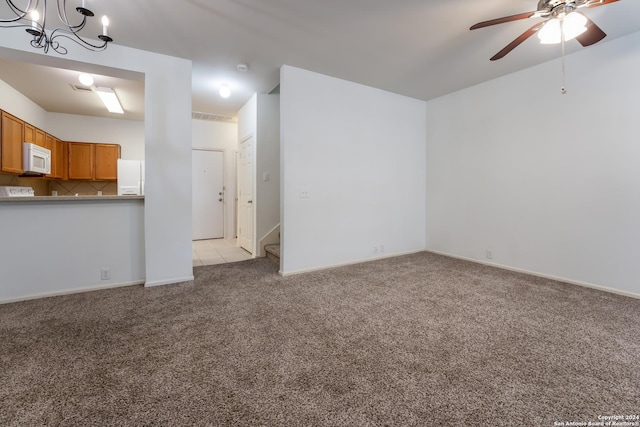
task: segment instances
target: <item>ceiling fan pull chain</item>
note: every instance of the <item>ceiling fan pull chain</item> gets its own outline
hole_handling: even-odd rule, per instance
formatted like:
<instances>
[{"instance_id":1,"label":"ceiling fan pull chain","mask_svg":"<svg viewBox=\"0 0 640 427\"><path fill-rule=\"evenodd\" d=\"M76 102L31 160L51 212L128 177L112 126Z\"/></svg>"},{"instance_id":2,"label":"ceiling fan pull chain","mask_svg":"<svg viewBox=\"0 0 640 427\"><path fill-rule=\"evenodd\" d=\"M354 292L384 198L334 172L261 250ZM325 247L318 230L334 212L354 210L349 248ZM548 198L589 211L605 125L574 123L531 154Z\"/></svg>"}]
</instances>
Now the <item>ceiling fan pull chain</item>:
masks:
<instances>
[{"instance_id":1,"label":"ceiling fan pull chain","mask_svg":"<svg viewBox=\"0 0 640 427\"><path fill-rule=\"evenodd\" d=\"M565 61L565 43L564 24L564 20L562 20L560 24L561 31L561 35L562 59L562 86L561 93L565 96L567 92L565 82L566 78Z\"/></svg>"}]
</instances>

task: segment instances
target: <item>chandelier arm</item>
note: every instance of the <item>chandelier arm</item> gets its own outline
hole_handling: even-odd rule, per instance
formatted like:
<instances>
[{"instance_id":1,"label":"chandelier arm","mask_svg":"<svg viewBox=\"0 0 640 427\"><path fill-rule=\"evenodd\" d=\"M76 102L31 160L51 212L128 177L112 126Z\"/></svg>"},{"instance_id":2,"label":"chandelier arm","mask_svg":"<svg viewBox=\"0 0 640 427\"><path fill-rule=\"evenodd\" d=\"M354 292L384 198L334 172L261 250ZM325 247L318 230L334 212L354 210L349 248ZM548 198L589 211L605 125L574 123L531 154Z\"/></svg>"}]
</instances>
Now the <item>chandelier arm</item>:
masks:
<instances>
[{"instance_id":1,"label":"chandelier arm","mask_svg":"<svg viewBox=\"0 0 640 427\"><path fill-rule=\"evenodd\" d=\"M59 19L62 21L65 26L70 27L69 21L67 16L66 9L66 0L62 0L62 6L61 5L61 0L56 0L57 4L58 14Z\"/></svg>"},{"instance_id":2,"label":"chandelier arm","mask_svg":"<svg viewBox=\"0 0 640 427\"><path fill-rule=\"evenodd\" d=\"M0 27L4 28L17 27L26 27L26 31L31 35L30 45L35 48L42 49L45 54L51 49L59 54L66 55L68 51L57 39L62 36L91 51L101 51L106 49L108 44L114 40L105 34L97 35L102 44L97 44L86 40L78 34L86 25L88 17L95 16L93 12L83 6L75 9L83 17L78 24L72 25L69 20L66 9L66 0L56 0L58 17L64 27L55 28L53 31L47 32L47 0L28 0L25 10L16 5L16 0L5 0L9 9L15 14L14 18L5 19L0 17ZM41 19L26 16L39 8L42 15Z\"/></svg>"},{"instance_id":3,"label":"chandelier arm","mask_svg":"<svg viewBox=\"0 0 640 427\"><path fill-rule=\"evenodd\" d=\"M83 14L83 18L81 22L76 25L72 25L69 20L66 11L66 0L61 0L57 0L58 16L62 23L70 30L76 32L81 31L85 26L87 22L87 15ZM62 1L62 5L59 3Z\"/></svg>"},{"instance_id":4,"label":"chandelier arm","mask_svg":"<svg viewBox=\"0 0 640 427\"><path fill-rule=\"evenodd\" d=\"M20 7L16 6L12 0L6 0L7 4L11 10L16 16L15 18L5 19L0 19L0 22L5 23L16 22L22 19L24 19L31 9L32 0L29 1L25 10L22 10ZM35 0L35 4L34 8L37 8L38 0Z\"/></svg>"},{"instance_id":5,"label":"chandelier arm","mask_svg":"<svg viewBox=\"0 0 640 427\"><path fill-rule=\"evenodd\" d=\"M62 37L70 40L76 43L81 46L93 51L98 51L106 49L108 42L104 41L102 45L96 45L87 41L74 32L59 28L54 30L49 37L50 43L53 43L58 37ZM53 49L57 51L59 50Z\"/></svg>"}]
</instances>

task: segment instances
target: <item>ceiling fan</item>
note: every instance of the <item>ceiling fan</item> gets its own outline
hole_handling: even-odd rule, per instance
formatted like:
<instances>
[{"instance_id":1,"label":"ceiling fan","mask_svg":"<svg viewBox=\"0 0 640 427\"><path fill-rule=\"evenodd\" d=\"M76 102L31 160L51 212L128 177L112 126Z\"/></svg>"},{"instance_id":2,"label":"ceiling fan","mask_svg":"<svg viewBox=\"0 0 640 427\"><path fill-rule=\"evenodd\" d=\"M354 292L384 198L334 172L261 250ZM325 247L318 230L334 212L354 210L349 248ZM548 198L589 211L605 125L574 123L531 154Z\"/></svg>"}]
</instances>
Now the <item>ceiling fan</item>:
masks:
<instances>
[{"instance_id":1,"label":"ceiling fan","mask_svg":"<svg viewBox=\"0 0 640 427\"><path fill-rule=\"evenodd\" d=\"M563 42L575 38L584 47L594 44L603 39L607 35L593 21L577 10L581 8L592 8L609 4L620 0L539 0L536 11L528 12L485 21L473 25L470 30L482 28L508 22L531 18L546 18L546 20L535 24L514 40L489 60L494 61L502 58L527 39L537 32L542 44L551 44Z\"/></svg>"}]
</instances>

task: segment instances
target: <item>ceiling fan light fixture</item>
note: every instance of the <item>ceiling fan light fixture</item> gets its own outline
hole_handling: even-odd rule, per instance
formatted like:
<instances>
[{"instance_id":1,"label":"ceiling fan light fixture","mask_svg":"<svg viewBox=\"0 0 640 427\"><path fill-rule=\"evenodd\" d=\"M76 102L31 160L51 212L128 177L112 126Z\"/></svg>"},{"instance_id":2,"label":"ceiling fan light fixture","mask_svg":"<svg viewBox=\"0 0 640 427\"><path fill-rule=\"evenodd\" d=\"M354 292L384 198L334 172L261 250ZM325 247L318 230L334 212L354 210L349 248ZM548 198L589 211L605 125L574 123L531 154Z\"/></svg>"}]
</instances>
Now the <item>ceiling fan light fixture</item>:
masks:
<instances>
[{"instance_id":1,"label":"ceiling fan light fixture","mask_svg":"<svg viewBox=\"0 0 640 427\"><path fill-rule=\"evenodd\" d=\"M541 44L557 44L561 42L562 31L564 30L564 40L567 41L572 40L586 31L587 18L583 15L579 13L568 13L563 19L557 18L553 18L548 21L538 33Z\"/></svg>"}]
</instances>

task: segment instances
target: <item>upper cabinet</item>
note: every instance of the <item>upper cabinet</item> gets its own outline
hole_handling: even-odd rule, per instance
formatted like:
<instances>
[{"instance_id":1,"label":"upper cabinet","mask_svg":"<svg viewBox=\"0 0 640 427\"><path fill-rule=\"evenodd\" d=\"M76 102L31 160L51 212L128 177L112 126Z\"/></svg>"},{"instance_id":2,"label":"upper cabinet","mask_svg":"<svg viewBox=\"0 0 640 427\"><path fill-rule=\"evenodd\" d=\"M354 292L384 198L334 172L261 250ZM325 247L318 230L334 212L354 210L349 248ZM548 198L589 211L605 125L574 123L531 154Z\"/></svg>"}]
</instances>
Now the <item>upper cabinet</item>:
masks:
<instances>
[{"instance_id":1,"label":"upper cabinet","mask_svg":"<svg viewBox=\"0 0 640 427\"><path fill-rule=\"evenodd\" d=\"M68 179L68 159L67 144L64 142L52 136L53 140L53 146L54 148L52 154L52 169L53 177L58 179L62 179L64 180Z\"/></svg>"},{"instance_id":2,"label":"upper cabinet","mask_svg":"<svg viewBox=\"0 0 640 427\"><path fill-rule=\"evenodd\" d=\"M51 174L45 176L49 178L64 179L68 176L66 163L67 153L65 149L65 143L51 135L45 133L45 147L51 151Z\"/></svg>"},{"instance_id":3,"label":"upper cabinet","mask_svg":"<svg viewBox=\"0 0 640 427\"><path fill-rule=\"evenodd\" d=\"M68 156L68 179L93 180L117 180L117 161L120 157L120 146L116 144L100 144L77 142L67 142Z\"/></svg>"},{"instance_id":4,"label":"upper cabinet","mask_svg":"<svg viewBox=\"0 0 640 427\"><path fill-rule=\"evenodd\" d=\"M30 124L25 122L24 125L24 142L29 142L42 147L46 148L45 132L35 127Z\"/></svg>"},{"instance_id":5,"label":"upper cabinet","mask_svg":"<svg viewBox=\"0 0 640 427\"><path fill-rule=\"evenodd\" d=\"M23 173L22 145L24 141L24 122L21 120L3 111L2 110L1 117L0 164L0 168L3 172L18 173Z\"/></svg>"},{"instance_id":6,"label":"upper cabinet","mask_svg":"<svg viewBox=\"0 0 640 427\"><path fill-rule=\"evenodd\" d=\"M50 150L51 154L51 173L44 177L51 179L96 180L117 180L117 161L120 157L121 149L119 144L88 143L84 142L65 142L6 112L1 110L0 131L0 172L23 174L23 142L28 142Z\"/></svg>"},{"instance_id":7,"label":"upper cabinet","mask_svg":"<svg viewBox=\"0 0 640 427\"><path fill-rule=\"evenodd\" d=\"M69 142L67 146L68 148L68 179L93 180L94 178L95 152L95 144L75 142Z\"/></svg>"},{"instance_id":8,"label":"upper cabinet","mask_svg":"<svg viewBox=\"0 0 640 427\"><path fill-rule=\"evenodd\" d=\"M95 180L117 180L117 161L120 157L120 146L116 144L95 144Z\"/></svg>"}]
</instances>

